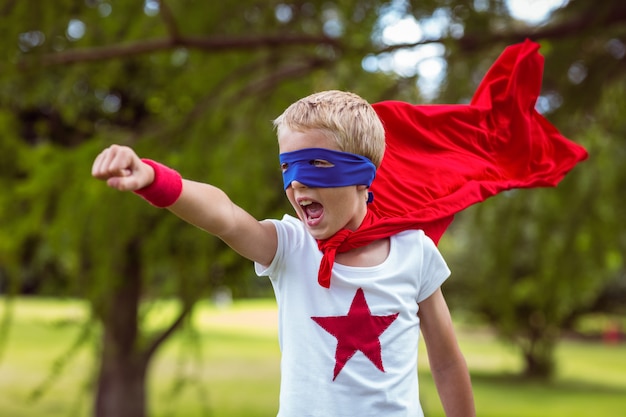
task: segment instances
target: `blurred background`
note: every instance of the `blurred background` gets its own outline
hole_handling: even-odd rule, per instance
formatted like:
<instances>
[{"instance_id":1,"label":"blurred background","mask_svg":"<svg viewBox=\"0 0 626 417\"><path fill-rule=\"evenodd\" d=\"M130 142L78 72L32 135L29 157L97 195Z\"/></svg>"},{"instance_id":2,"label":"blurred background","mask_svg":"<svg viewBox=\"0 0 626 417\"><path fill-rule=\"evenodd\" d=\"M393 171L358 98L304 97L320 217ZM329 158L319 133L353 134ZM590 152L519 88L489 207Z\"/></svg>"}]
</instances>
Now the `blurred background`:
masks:
<instances>
[{"instance_id":1,"label":"blurred background","mask_svg":"<svg viewBox=\"0 0 626 417\"><path fill-rule=\"evenodd\" d=\"M624 416L626 408L626 281L624 257L626 250L626 3L621 0L340 0L206 2L195 0L0 0L0 415L14 417L27 415L121 417L168 416L272 416L277 411L279 359L274 301L268 280L256 278L251 266L218 240L129 194L114 191L90 177L91 162L102 149L114 143L133 146L141 156L159 160L179 170L184 177L214 184L258 218L280 217L291 209L283 193L272 120L297 98L325 89L350 90L373 102L392 99L416 103L467 103L490 65L506 46L529 38L540 43L545 62L543 89L536 106L566 136L588 148L590 158L575 168L557 188L509 191L460 213L439 245L454 274L444 286L474 381L479 416ZM421 394L427 416L443 416L423 353L420 358Z\"/></svg>"}]
</instances>

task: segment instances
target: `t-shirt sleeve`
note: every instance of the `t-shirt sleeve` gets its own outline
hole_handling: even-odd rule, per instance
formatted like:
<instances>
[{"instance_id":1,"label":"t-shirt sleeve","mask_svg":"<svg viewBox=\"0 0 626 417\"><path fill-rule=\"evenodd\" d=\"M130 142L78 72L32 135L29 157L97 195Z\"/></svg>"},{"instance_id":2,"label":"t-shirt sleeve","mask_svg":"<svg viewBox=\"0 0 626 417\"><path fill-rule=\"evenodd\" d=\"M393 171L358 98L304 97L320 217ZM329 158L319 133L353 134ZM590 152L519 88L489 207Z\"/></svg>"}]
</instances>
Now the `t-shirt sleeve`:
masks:
<instances>
[{"instance_id":1,"label":"t-shirt sleeve","mask_svg":"<svg viewBox=\"0 0 626 417\"><path fill-rule=\"evenodd\" d=\"M303 232L302 228L299 224L299 220L286 214L281 220L270 219L277 231L277 251L270 265L262 265L258 263L254 262L255 271L258 276L267 276L276 278L283 262L289 256L288 251L297 250L302 243L303 236Z\"/></svg>"},{"instance_id":2,"label":"t-shirt sleeve","mask_svg":"<svg viewBox=\"0 0 626 417\"><path fill-rule=\"evenodd\" d=\"M421 284L417 299L418 303L425 300L437 290L450 275L451 272L443 257L432 240L427 235L422 235L423 260L421 274L420 272Z\"/></svg>"},{"instance_id":3,"label":"t-shirt sleeve","mask_svg":"<svg viewBox=\"0 0 626 417\"><path fill-rule=\"evenodd\" d=\"M276 252L272 261L269 265L264 265L254 261L254 265L255 273L260 277L266 277L271 275L272 271L276 270L276 266L278 263L280 258L279 254L282 253L282 246L281 242L284 240L281 235L282 229L281 224L278 220L270 219L270 220L274 225L276 229L277 233L277 248Z\"/></svg>"}]
</instances>

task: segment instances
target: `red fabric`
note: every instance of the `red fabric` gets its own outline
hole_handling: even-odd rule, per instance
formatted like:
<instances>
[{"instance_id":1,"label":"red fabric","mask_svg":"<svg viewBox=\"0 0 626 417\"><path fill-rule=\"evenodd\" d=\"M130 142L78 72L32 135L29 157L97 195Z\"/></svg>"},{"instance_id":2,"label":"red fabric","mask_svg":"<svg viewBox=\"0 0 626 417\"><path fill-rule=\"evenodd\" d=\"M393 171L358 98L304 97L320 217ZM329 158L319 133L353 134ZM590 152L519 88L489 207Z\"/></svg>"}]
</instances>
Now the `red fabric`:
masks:
<instances>
[{"instance_id":1,"label":"red fabric","mask_svg":"<svg viewBox=\"0 0 626 417\"><path fill-rule=\"evenodd\" d=\"M453 219L455 213L508 189L554 186L579 162L587 158L587 150L562 136L557 129L535 110L535 104L540 91L543 68L543 58L538 52L539 44L528 41L507 47L485 75L469 105L416 105L393 101L382 102L372 105L385 126L387 146L382 164L371 187L374 197L367 219L356 232L342 231L319 245L324 255L319 276L320 285L328 287L335 255L409 229L422 229L436 244Z\"/></svg>"},{"instance_id":2,"label":"red fabric","mask_svg":"<svg viewBox=\"0 0 626 417\"><path fill-rule=\"evenodd\" d=\"M182 192L182 177L177 171L150 159L142 159L143 162L151 166L154 170L154 179L152 183L146 187L135 191L136 194L142 197L155 207L164 208L174 204L180 196Z\"/></svg>"},{"instance_id":3,"label":"red fabric","mask_svg":"<svg viewBox=\"0 0 626 417\"><path fill-rule=\"evenodd\" d=\"M385 330L395 321L399 313L382 316L372 315L361 287L356 292L347 315L343 316L311 317L317 324L337 339L337 346L335 356L335 364L333 380L335 380L347 362L358 351L362 352L380 371L385 372L383 364L380 337Z\"/></svg>"}]
</instances>

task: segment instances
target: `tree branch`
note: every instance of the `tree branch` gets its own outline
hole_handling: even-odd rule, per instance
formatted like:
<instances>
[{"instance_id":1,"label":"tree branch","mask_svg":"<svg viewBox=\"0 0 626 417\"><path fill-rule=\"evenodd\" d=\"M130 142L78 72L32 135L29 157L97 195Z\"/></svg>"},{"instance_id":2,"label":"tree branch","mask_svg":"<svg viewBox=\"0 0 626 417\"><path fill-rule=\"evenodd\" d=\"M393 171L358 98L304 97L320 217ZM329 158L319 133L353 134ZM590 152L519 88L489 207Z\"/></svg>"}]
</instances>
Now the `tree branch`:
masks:
<instances>
[{"instance_id":1,"label":"tree branch","mask_svg":"<svg viewBox=\"0 0 626 417\"><path fill-rule=\"evenodd\" d=\"M318 69L332 63L332 61L311 57L307 59L304 58L292 59L297 64L288 64L278 68L266 75L246 84L240 89L230 98L224 98L221 91L226 87L231 85L232 80L239 79L249 78L250 74L257 74L259 67L263 65L262 61L255 61L234 71L217 86L206 94L203 98L198 100L195 107L189 112L177 128L192 125L195 121L206 113L208 108L218 101L224 105L228 105L228 103L235 103L246 97L264 94L277 84L288 79L292 79L305 76ZM153 126L155 132L161 132L169 135L173 134L160 126Z\"/></svg>"},{"instance_id":2,"label":"tree branch","mask_svg":"<svg viewBox=\"0 0 626 417\"><path fill-rule=\"evenodd\" d=\"M435 39L426 39L411 43L405 43L389 45L375 51L373 52L377 54L392 52L402 49L409 48L436 43L441 43L447 39L443 38L437 38Z\"/></svg>"},{"instance_id":3,"label":"tree branch","mask_svg":"<svg viewBox=\"0 0 626 417\"><path fill-rule=\"evenodd\" d=\"M0 10L0 16L9 16L12 11L12 10L17 2L17 0L8 0Z\"/></svg>"},{"instance_id":4,"label":"tree branch","mask_svg":"<svg viewBox=\"0 0 626 417\"><path fill-rule=\"evenodd\" d=\"M160 15L167 29L171 39L175 40L179 39L180 35L178 28L176 20L171 10L164 0L159 0L159 5Z\"/></svg>"},{"instance_id":5,"label":"tree branch","mask_svg":"<svg viewBox=\"0 0 626 417\"><path fill-rule=\"evenodd\" d=\"M543 39L559 39L568 37L585 32L589 32L599 28L605 29L612 26L618 26L622 27L626 21L626 3L621 2L609 5L609 8L593 7L587 11L580 11L579 14L557 21L559 23L536 27L528 27L526 30L502 33L493 33L486 37L473 35L469 34L460 39L458 43L466 51L472 51L483 48L495 42L513 43L520 42L528 38L536 40Z\"/></svg>"},{"instance_id":6,"label":"tree branch","mask_svg":"<svg viewBox=\"0 0 626 417\"><path fill-rule=\"evenodd\" d=\"M188 316L193 307L193 303L186 303L176 319L166 328L154 338L143 353L143 358L147 363L163 342L169 338L181 325Z\"/></svg>"},{"instance_id":7,"label":"tree branch","mask_svg":"<svg viewBox=\"0 0 626 417\"><path fill-rule=\"evenodd\" d=\"M254 95L261 95L272 89L286 79L293 79L302 77L307 75L315 70L333 62L329 60L320 58L313 58L291 65L287 65L260 79L243 87L234 101L238 101L244 97Z\"/></svg>"},{"instance_id":8,"label":"tree branch","mask_svg":"<svg viewBox=\"0 0 626 417\"><path fill-rule=\"evenodd\" d=\"M434 43L445 43L449 41L458 44L464 52L474 52L491 46L497 42L508 44L521 42L528 38L536 40L545 39L559 39L568 37L581 32L592 30L596 28L606 28L612 26L623 26L626 21L626 3L614 4L609 9L594 8L592 12L586 13L582 12L578 15L564 19L555 24L540 27L530 26L525 29L507 32L482 33L482 34L469 33L458 39L441 38L437 39L425 39L415 43L399 44L384 47L376 51L377 54Z\"/></svg>"},{"instance_id":9,"label":"tree branch","mask_svg":"<svg viewBox=\"0 0 626 417\"><path fill-rule=\"evenodd\" d=\"M293 35L289 36L278 35L272 36L224 37L217 37L179 36L174 34L174 36L158 39L150 39L122 44L118 44L99 47L74 49L56 53L46 54L35 57L28 57L20 62L20 68L27 69L33 67L45 67L106 60L133 56L167 50L179 47L203 50L209 52L215 52L241 50L250 50L267 48L271 49L286 46L318 45L323 44L338 47L340 43L335 39L324 36ZM172 30L176 30L175 27L167 26Z\"/></svg>"}]
</instances>

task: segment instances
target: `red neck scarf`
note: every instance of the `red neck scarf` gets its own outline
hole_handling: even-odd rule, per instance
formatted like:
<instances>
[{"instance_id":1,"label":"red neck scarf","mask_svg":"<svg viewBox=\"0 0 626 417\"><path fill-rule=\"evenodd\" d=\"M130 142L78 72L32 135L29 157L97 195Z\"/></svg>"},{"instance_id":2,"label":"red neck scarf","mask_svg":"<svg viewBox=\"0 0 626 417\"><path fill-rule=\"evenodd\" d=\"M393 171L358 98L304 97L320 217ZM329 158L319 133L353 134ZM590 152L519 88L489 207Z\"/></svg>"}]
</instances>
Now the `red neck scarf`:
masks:
<instances>
[{"instance_id":1,"label":"red neck scarf","mask_svg":"<svg viewBox=\"0 0 626 417\"><path fill-rule=\"evenodd\" d=\"M323 255L318 274L318 283L325 288L329 288L332 269L335 261L336 254L346 252L370 244L377 240L389 237L403 231L411 229L423 229L427 234L434 235L441 235L445 230L452 220L452 216L440 220L427 223L417 222L411 223L405 218L378 218L372 210L367 210L364 220L356 231L352 231L348 229L342 229L328 239L322 240L317 240L318 246Z\"/></svg>"},{"instance_id":2,"label":"red neck scarf","mask_svg":"<svg viewBox=\"0 0 626 417\"><path fill-rule=\"evenodd\" d=\"M342 253L368 244L377 239L383 238L387 236L369 236L363 232L373 225L375 218L373 213L368 209L364 220L355 232L345 228L339 231L329 238L324 240L317 240L318 246L323 255L318 274L318 281L320 285L326 288L330 288L330 278L333 264L337 253ZM357 243L359 235L364 235L367 240Z\"/></svg>"},{"instance_id":3,"label":"red neck scarf","mask_svg":"<svg viewBox=\"0 0 626 417\"><path fill-rule=\"evenodd\" d=\"M543 68L543 57L538 53L539 45L528 40L522 43L507 47L485 75L469 105L413 105L408 103L388 101L374 104L374 108L384 125L386 134L386 152L371 189L375 197L361 226L354 232L345 229L318 244L323 255L318 278L319 284L329 289L332 268L336 254L367 245L405 230L422 229L436 244L457 212L508 189L554 186L579 162L587 158L586 150L561 135L561 133L533 108L540 91Z\"/></svg>"}]
</instances>

